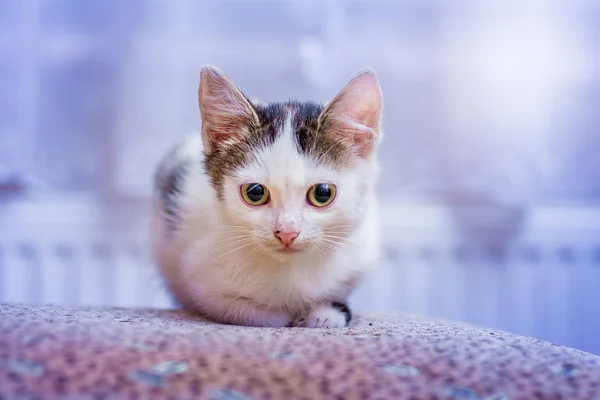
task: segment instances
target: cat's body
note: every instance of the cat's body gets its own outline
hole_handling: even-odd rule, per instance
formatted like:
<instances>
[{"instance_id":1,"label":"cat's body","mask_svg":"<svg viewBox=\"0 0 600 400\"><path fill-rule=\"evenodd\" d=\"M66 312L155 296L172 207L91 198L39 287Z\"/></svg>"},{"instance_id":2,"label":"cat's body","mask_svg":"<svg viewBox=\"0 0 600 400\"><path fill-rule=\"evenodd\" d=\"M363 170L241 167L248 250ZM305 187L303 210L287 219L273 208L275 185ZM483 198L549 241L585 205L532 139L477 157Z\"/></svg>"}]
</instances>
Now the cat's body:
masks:
<instances>
[{"instance_id":1,"label":"cat's body","mask_svg":"<svg viewBox=\"0 0 600 400\"><path fill-rule=\"evenodd\" d=\"M329 106L292 102L265 105L253 104L219 71L209 67L202 71L199 99L203 119L202 133L191 134L163 159L156 172L152 233L153 252L169 290L183 306L219 322L257 326L344 327L352 317L345 300L362 275L375 263L378 252L377 206L374 189L377 172L375 148L378 142L381 95L374 74L367 72L360 73ZM349 115L353 106L359 115Z\"/></svg>"}]
</instances>

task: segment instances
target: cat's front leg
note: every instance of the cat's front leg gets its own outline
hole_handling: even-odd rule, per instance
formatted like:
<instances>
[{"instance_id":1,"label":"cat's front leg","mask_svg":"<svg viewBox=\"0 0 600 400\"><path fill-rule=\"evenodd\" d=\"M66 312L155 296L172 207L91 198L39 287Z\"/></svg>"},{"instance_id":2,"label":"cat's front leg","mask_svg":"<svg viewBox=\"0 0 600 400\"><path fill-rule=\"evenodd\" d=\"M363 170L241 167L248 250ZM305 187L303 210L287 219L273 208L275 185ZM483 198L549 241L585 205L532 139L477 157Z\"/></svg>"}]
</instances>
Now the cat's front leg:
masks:
<instances>
[{"instance_id":1,"label":"cat's front leg","mask_svg":"<svg viewBox=\"0 0 600 400\"><path fill-rule=\"evenodd\" d=\"M315 307L305 316L298 318L293 322L293 326L312 328L342 328L347 326L353 317L350 308L344 303L336 302L319 305Z\"/></svg>"},{"instance_id":2,"label":"cat's front leg","mask_svg":"<svg viewBox=\"0 0 600 400\"><path fill-rule=\"evenodd\" d=\"M205 302L202 307L194 307L202 314L217 322L236 325L260 327L289 327L292 320L291 314L278 310L272 310L261 307L249 300L243 299L230 299L220 298L222 299Z\"/></svg>"}]
</instances>

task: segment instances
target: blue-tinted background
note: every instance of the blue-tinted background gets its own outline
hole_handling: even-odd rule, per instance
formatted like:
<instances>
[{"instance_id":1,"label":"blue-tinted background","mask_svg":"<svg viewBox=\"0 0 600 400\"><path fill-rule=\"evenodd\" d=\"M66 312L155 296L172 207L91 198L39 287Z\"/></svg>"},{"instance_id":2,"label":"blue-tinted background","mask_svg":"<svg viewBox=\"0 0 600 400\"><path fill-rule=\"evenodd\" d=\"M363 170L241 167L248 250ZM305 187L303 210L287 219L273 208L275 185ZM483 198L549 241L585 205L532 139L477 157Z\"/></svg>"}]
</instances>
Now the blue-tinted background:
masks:
<instances>
[{"instance_id":1,"label":"blue-tinted background","mask_svg":"<svg viewBox=\"0 0 600 400\"><path fill-rule=\"evenodd\" d=\"M145 239L151 174L160 154L182 134L200 128L196 97L200 66L209 62L223 69L248 95L266 100L331 98L361 66L371 66L378 72L385 97L381 192L385 244L383 265L362 286L353 299L357 309L402 310L462 320L534 336L600 354L600 41L600 4L590 1L561 1L524 5L517 1L341 1L49 0L0 0L0 301L40 303L166 307L170 305L149 258Z\"/></svg>"}]
</instances>

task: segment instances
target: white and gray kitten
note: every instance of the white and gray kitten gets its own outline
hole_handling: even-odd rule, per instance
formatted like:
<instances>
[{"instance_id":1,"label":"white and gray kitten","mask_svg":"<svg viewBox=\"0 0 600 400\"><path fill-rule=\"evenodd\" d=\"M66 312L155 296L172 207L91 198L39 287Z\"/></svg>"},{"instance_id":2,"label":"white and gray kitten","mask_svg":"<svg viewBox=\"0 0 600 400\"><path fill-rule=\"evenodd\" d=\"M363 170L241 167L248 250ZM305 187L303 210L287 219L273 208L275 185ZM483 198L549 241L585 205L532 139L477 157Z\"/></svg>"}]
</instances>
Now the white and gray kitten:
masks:
<instances>
[{"instance_id":1,"label":"white and gray kitten","mask_svg":"<svg viewBox=\"0 0 600 400\"><path fill-rule=\"evenodd\" d=\"M218 69L208 66L202 69L198 96L202 120L202 132L191 135L164 157L156 172L152 222L152 241L153 253L171 293L181 305L218 322L254 326L344 327L351 321L351 312L347 305L347 297L362 275L375 263L378 253L378 228L375 186L377 171L376 151L381 135L379 127L382 107L382 94L375 74L370 69L359 72L328 105L294 101L264 104L251 101Z\"/></svg>"}]
</instances>

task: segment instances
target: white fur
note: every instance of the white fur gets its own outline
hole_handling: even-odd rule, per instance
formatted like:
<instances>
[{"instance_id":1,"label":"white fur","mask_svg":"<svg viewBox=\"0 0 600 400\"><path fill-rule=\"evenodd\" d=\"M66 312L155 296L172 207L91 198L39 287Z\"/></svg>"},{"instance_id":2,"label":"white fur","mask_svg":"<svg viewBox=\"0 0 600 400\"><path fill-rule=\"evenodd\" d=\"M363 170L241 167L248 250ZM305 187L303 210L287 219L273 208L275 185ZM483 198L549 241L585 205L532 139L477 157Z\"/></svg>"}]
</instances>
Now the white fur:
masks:
<instances>
[{"instance_id":1,"label":"white fur","mask_svg":"<svg viewBox=\"0 0 600 400\"><path fill-rule=\"evenodd\" d=\"M226 180L224 202L220 204L200 163L188 174L180 203L182 223L175 232L170 232L165 223L160 200L156 198L153 216L153 250L162 273L171 291L182 304L219 321L248 325L269 326L287 326L295 317L307 315L314 308L331 301L344 301L358 278L375 262L378 251L377 207L372 189L376 172L375 161L362 161L354 170L341 173L314 163L297 153L288 127L274 145L257 155L258 162L243 169L234 177ZM339 189L334 203L326 210L316 209L305 202L309 186L320 182L331 182ZM266 185L271 193L271 205L252 208L243 203L239 195L239 185L251 181ZM281 246L272 232L280 229L301 231L294 244L302 247L303 251L295 254L280 254L276 249ZM198 134L189 137L178 156L187 157L186 153L198 154L198 147L203 145ZM330 230L340 237L337 251L319 242L323 239L323 227L337 227Z\"/></svg>"},{"instance_id":2,"label":"white fur","mask_svg":"<svg viewBox=\"0 0 600 400\"><path fill-rule=\"evenodd\" d=\"M174 230L166 224L160 196L155 196L152 220L152 246L155 258L170 290L182 305L220 322L255 326L288 326L294 321L304 320L300 326L315 327L336 327L345 325L343 314L331 308L331 302L344 302L358 280L376 261L378 253L378 219L374 188L377 172L376 156L358 159L353 169L340 171L317 164L299 153L294 142L290 115L275 143L257 154L254 161L224 181L224 199L220 202L198 157L202 152L203 143L200 133L188 136L174 157L182 159L194 158L193 169L187 173L179 203L179 222ZM321 210L306 202L307 192L312 185L323 182L331 183L337 186L337 199L328 207ZM257 182L268 187L272 200L266 205L252 208L243 202L239 193L241 184ZM281 244L273 234L277 230L300 232L293 245L302 250L292 254L280 252Z\"/></svg>"},{"instance_id":3,"label":"white fur","mask_svg":"<svg viewBox=\"0 0 600 400\"><path fill-rule=\"evenodd\" d=\"M323 305L323 304L313 308L306 316L300 318L293 322L293 326L313 328L345 328L346 322L344 314L333 308L328 305Z\"/></svg>"}]
</instances>

